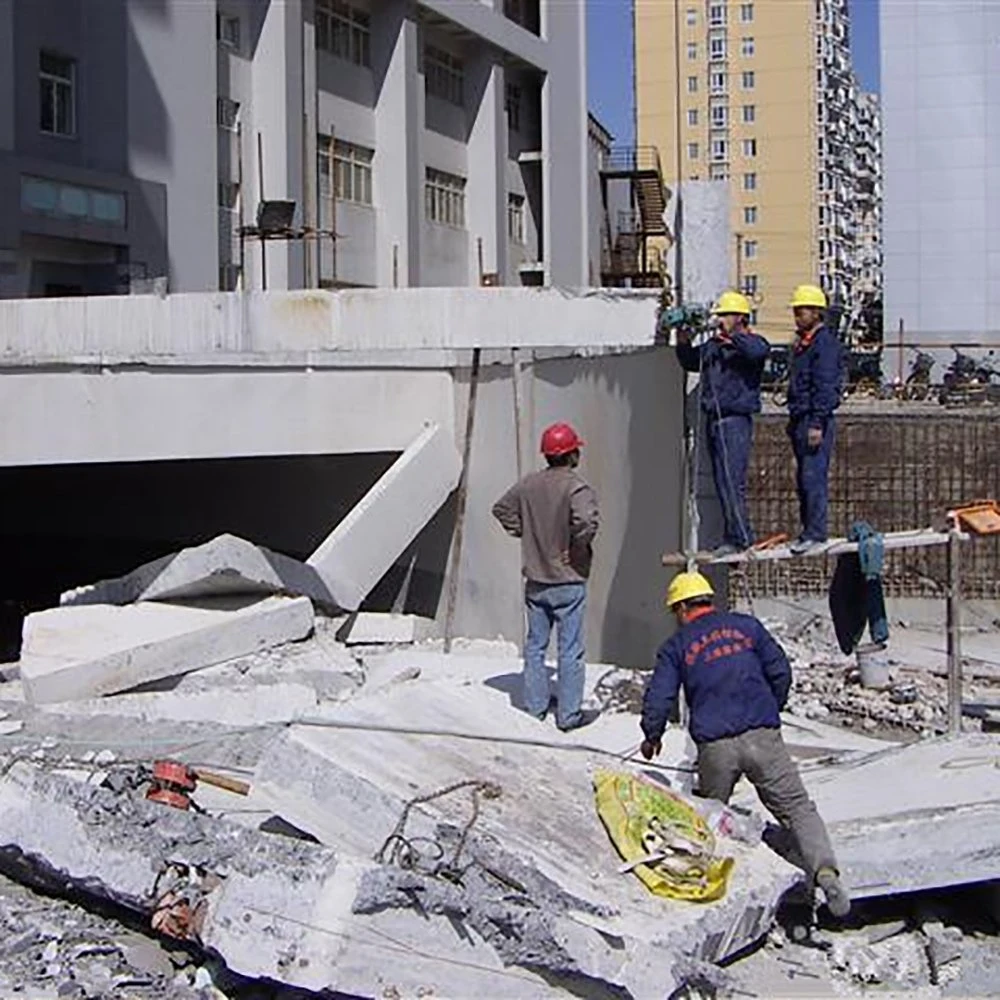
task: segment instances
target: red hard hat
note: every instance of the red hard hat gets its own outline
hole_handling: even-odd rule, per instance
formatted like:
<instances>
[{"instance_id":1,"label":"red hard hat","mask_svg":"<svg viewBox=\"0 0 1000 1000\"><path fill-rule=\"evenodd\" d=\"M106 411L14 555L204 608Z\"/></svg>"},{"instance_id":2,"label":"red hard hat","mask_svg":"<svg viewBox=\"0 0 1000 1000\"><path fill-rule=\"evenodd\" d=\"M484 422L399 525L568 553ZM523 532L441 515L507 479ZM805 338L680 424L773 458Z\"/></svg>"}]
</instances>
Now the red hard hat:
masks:
<instances>
[{"instance_id":1,"label":"red hard hat","mask_svg":"<svg viewBox=\"0 0 1000 1000\"><path fill-rule=\"evenodd\" d=\"M547 427L542 434L541 443L541 453L547 457L559 457L581 448L585 443L578 435L574 428L569 424L560 422Z\"/></svg>"}]
</instances>

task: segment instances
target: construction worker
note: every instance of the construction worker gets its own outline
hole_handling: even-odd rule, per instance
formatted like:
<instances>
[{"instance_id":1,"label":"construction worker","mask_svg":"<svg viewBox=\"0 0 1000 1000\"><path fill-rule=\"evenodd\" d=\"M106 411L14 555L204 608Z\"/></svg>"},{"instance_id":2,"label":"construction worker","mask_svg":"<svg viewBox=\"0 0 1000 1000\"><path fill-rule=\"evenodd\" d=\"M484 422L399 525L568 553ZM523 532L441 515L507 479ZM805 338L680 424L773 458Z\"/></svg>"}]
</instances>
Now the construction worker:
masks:
<instances>
[{"instance_id":1,"label":"construction worker","mask_svg":"<svg viewBox=\"0 0 1000 1000\"><path fill-rule=\"evenodd\" d=\"M788 657L762 624L752 616L716 610L711 583L699 572L681 572L670 582L665 602L677 618L679 630L658 649L654 672L645 690L641 723L644 739L640 751L647 761L660 753L663 733L682 685L690 712L690 734L696 744L699 795L727 803L739 778L745 774L756 789L763 805L793 834L809 877L822 890L831 913L841 918L850 911L850 899L839 878L836 861L824 823L808 795L781 736L779 713L785 704L792 678Z\"/></svg>"},{"instance_id":2,"label":"construction worker","mask_svg":"<svg viewBox=\"0 0 1000 1000\"><path fill-rule=\"evenodd\" d=\"M821 546L827 539L828 475L835 437L834 413L840 403L844 361L842 347L834 330L824 325L824 313L828 300L822 289L813 285L800 285L794 290L791 301L796 329L796 337L791 350L788 395L789 422L788 431L797 465L796 482L800 508L801 534L790 547L793 553L802 554Z\"/></svg>"},{"instance_id":3,"label":"construction worker","mask_svg":"<svg viewBox=\"0 0 1000 1000\"><path fill-rule=\"evenodd\" d=\"M527 712L544 721L550 706L550 689L545 657L553 624L558 628L558 654L556 720L559 729L566 731L591 723L598 713L582 709L585 674L584 651L584 622L586 587L592 560L592 543L598 530L599 515L595 493L577 471L583 441L569 423L555 423L544 430L540 447L548 468L529 475L513 486L494 506L492 512L508 534L521 539L527 630L524 652L524 706Z\"/></svg>"},{"instance_id":4,"label":"construction worker","mask_svg":"<svg viewBox=\"0 0 1000 1000\"><path fill-rule=\"evenodd\" d=\"M679 332L676 350L678 361L685 370L701 375L700 402L706 421L707 439L716 490L721 504L724 522L724 538L713 554L719 556L746 550L754 543L747 505L747 479L753 429L753 415L761 410L760 383L769 350L768 341L749 330L750 306L746 296L734 291L725 291L712 310L717 324L713 338L695 347L688 332Z\"/></svg>"}]
</instances>

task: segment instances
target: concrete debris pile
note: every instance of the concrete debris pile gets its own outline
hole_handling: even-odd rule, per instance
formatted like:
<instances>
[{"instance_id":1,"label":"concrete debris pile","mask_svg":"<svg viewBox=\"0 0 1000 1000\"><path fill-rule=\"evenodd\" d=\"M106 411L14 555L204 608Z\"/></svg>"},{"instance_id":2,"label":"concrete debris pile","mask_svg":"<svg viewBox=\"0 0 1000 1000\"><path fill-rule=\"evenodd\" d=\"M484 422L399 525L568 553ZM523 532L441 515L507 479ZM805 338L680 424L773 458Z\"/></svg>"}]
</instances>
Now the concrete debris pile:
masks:
<instances>
[{"instance_id":1,"label":"concrete debris pile","mask_svg":"<svg viewBox=\"0 0 1000 1000\"><path fill-rule=\"evenodd\" d=\"M633 769L684 794L691 792L694 751L684 731L669 729L655 765L635 760L643 675L607 665L587 666L587 703L604 711L586 730L566 734L522 712L518 648L504 641L458 639L446 655L428 619L366 612L339 616L280 559L226 536L212 544L67 596L65 605L29 618L19 676L0 686L0 874L0 920L8 958L0 973L52 997L227 997L330 996L649 997L708 982L720 993L732 971L716 967L766 938L791 891L802 892L800 870L757 839L725 842L735 865L725 898L701 906L655 898L622 866L595 811L592 780L596 768ZM788 744L803 757L824 762L803 770L836 842L852 892L859 897L987 880L998 848L992 769L962 764L997 753L988 736L957 746L928 741L903 750L808 718L787 725ZM879 961L849 950L831 954L823 976L888 981ZM936 775L887 797L881 789L911 771ZM935 953L942 970L954 965L946 934ZM737 808L758 810L741 786Z\"/></svg>"}]
</instances>

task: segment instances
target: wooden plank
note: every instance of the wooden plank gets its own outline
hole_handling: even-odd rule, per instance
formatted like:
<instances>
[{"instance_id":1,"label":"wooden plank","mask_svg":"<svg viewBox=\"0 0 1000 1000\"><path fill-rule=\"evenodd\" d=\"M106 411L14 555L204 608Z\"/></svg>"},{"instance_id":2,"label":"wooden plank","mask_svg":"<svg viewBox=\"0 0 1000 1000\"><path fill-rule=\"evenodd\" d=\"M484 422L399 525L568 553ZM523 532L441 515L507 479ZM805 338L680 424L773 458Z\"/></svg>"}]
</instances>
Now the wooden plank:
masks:
<instances>
[{"instance_id":1,"label":"wooden plank","mask_svg":"<svg viewBox=\"0 0 1000 1000\"><path fill-rule=\"evenodd\" d=\"M787 544L760 550L752 550L714 558L709 551L696 554L696 561L703 565L729 565L771 560L837 556L841 554L858 551L858 543L849 541L845 538L835 538L814 549L802 554L793 554ZM886 551L898 549L923 548L946 545L949 541L949 532L930 529L919 529L896 532L888 532L882 535L883 546ZM686 564L687 558L685 553L666 553L661 559L664 566L680 566ZM962 541L968 540L970 536L961 532L957 537Z\"/></svg>"}]
</instances>

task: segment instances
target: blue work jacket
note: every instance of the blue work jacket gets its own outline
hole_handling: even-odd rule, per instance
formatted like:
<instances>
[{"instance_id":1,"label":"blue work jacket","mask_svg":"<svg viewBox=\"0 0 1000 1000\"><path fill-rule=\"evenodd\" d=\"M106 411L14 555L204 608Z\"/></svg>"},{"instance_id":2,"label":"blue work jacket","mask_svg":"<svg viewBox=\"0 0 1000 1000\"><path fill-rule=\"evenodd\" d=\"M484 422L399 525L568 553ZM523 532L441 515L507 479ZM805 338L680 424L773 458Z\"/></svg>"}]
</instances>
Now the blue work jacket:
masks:
<instances>
[{"instance_id":1,"label":"blue work jacket","mask_svg":"<svg viewBox=\"0 0 1000 1000\"><path fill-rule=\"evenodd\" d=\"M728 337L716 336L698 346L678 343L676 349L678 361L687 372L701 373L701 409L711 417L719 418L736 415L753 415L761 410L761 379L769 351L769 344L762 336L749 331L739 331Z\"/></svg>"},{"instance_id":2,"label":"blue work jacket","mask_svg":"<svg viewBox=\"0 0 1000 1000\"><path fill-rule=\"evenodd\" d=\"M844 350L835 333L825 326L820 326L808 340L797 339L790 353L790 371L788 391L788 409L791 420L807 420L810 427L823 428L839 406L844 374Z\"/></svg>"},{"instance_id":3,"label":"blue work jacket","mask_svg":"<svg viewBox=\"0 0 1000 1000\"><path fill-rule=\"evenodd\" d=\"M657 653L655 669L644 694L641 727L647 739L656 742L662 737L682 684L690 711L690 733L696 744L739 735L752 729L780 727L780 712L786 702L792 679L791 668L785 653L763 625L752 616L713 609L687 624L661 645Z\"/></svg>"}]
</instances>

